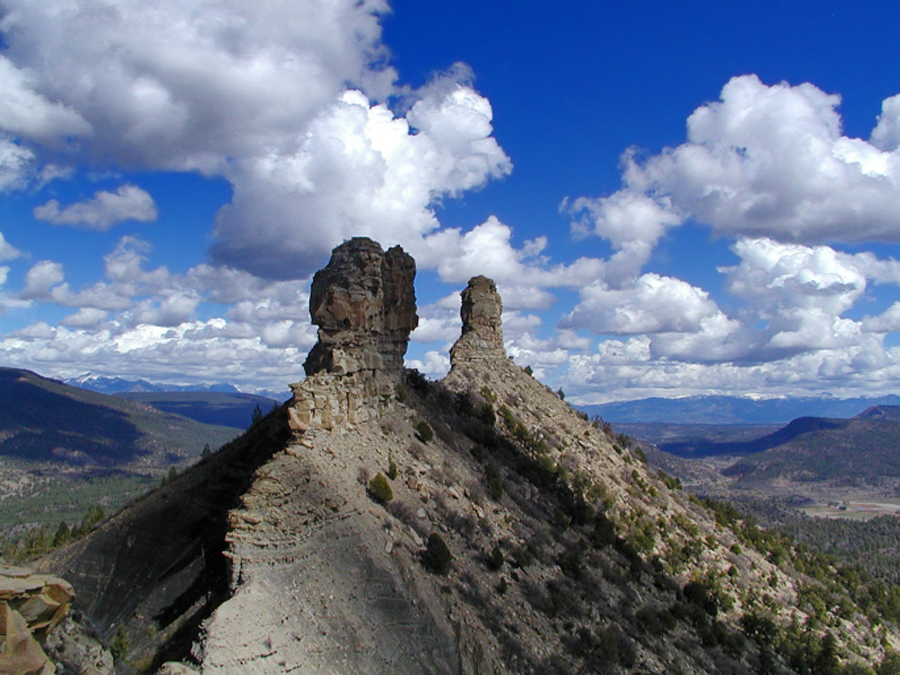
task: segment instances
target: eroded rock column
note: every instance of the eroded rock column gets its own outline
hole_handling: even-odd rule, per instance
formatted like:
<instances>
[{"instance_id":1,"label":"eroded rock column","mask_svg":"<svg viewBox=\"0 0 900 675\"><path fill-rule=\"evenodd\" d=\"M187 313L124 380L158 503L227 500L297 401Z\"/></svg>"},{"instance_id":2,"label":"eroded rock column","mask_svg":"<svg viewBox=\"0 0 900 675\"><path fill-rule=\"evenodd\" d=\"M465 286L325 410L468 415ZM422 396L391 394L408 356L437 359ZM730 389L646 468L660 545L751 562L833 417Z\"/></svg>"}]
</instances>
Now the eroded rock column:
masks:
<instances>
[{"instance_id":1,"label":"eroded rock column","mask_svg":"<svg viewBox=\"0 0 900 675\"><path fill-rule=\"evenodd\" d=\"M476 276L471 279L461 294L461 305L462 333L450 352L451 364L498 359L506 359L506 353L504 348L501 322L502 302L494 281L484 276Z\"/></svg>"},{"instance_id":2,"label":"eroded rock column","mask_svg":"<svg viewBox=\"0 0 900 675\"><path fill-rule=\"evenodd\" d=\"M317 343L310 353L304 365L308 380L291 386L295 396L289 411L292 429L303 431L312 427L331 428L345 421L353 423L369 419L388 403L400 378L410 333L418 324L414 289L415 261L397 245L385 252L379 244L368 238L358 237L345 242L333 250L329 264L314 276L310 297L310 311L312 322L319 327ZM314 379L315 387L307 384Z\"/></svg>"}]
</instances>

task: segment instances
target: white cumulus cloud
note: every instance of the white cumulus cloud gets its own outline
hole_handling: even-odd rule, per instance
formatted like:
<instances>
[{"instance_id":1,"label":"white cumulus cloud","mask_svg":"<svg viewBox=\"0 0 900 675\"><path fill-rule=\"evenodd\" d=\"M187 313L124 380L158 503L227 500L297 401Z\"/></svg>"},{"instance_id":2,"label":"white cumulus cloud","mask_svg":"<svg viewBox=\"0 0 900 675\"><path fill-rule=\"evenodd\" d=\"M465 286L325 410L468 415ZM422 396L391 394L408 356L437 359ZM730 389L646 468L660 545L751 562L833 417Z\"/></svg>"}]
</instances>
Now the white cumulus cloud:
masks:
<instances>
[{"instance_id":1,"label":"white cumulus cloud","mask_svg":"<svg viewBox=\"0 0 900 675\"><path fill-rule=\"evenodd\" d=\"M445 78L459 76L454 72L416 94L422 97L413 105L406 118L396 115L383 104L373 104L359 91L347 91L313 121L296 146L238 163L227 172L235 187L233 203L222 209L217 220L214 260L268 278L294 278L308 274L324 260L331 248L350 236L370 235L386 247L400 243L426 266L429 261L418 254L428 252L423 237L440 227L432 208L440 199L483 184L489 179L506 175L511 169L510 160L490 135L492 114L489 103L464 83ZM411 128L410 118L426 125L424 129Z\"/></svg>"},{"instance_id":2,"label":"white cumulus cloud","mask_svg":"<svg viewBox=\"0 0 900 675\"><path fill-rule=\"evenodd\" d=\"M2 232L0 232L0 261L12 260L21 256L21 252L13 246L7 242Z\"/></svg>"},{"instance_id":3,"label":"white cumulus cloud","mask_svg":"<svg viewBox=\"0 0 900 675\"><path fill-rule=\"evenodd\" d=\"M62 264L47 260L36 263L27 273L25 279L25 286L19 297L24 300L44 299L48 297L53 288L63 283L64 279L64 270Z\"/></svg>"},{"instance_id":4,"label":"white cumulus cloud","mask_svg":"<svg viewBox=\"0 0 900 675\"><path fill-rule=\"evenodd\" d=\"M35 155L32 150L22 145L0 131L0 192L22 189L27 186L33 176Z\"/></svg>"},{"instance_id":5,"label":"white cumulus cloud","mask_svg":"<svg viewBox=\"0 0 900 675\"><path fill-rule=\"evenodd\" d=\"M321 265L331 248L349 236L370 235L386 246L400 243L417 257L430 251L423 238L441 228L433 210L438 203L508 174L513 164L493 137L491 103L473 89L470 69L457 64L417 91L398 86L381 39L380 17L389 10L386 0L270 0L260 7L235 0L161 1L111 0L100 7L90 0L73 0L63 7L27 0L6 0L3 25L5 48L0 69L0 126L0 189L18 189L37 179L47 166L111 166L132 170L198 171L228 179L234 199L217 214L211 257L214 262L268 279L303 279ZM104 229L123 219L151 220L156 216L153 201L130 186L65 208L53 200L35 210L35 216L55 223Z\"/></svg>"},{"instance_id":6,"label":"white cumulus cloud","mask_svg":"<svg viewBox=\"0 0 900 675\"><path fill-rule=\"evenodd\" d=\"M127 220L146 222L154 221L157 217L157 207L151 195L139 187L132 185L122 185L113 192L99 190L91 199L70 205L61 210L59 202L54 199L34 209L35 218L59 225L81 226L93 230L107 230L118 223Z\"/></svg>"},{"instance_id":7,"label":"white cumulus cloud","mask_svg":"<svg viewBox=\"0 0 900 675\"><path fill-rule=\"evenodd\" d=\"M623 190L607 198L576 200L575 205L592 216L594 232L623 247L622 232L633 227L640 241L653 245L661 229L692 217L721 233L807 243L834 241L900 241L900 153L897 149L897 122L900 106L896 97L886 100L871 141L843 136L838 106L841 98L807 83L795 86L784 83L766 86L754 74L732 78L722 90L720 100L698 107L687 120L687 142L640 161L633 149L624 156Z\"/></svg>"},{"instance_id":8,"label":"white cumulus cloud","mask_svg":"<svg viewBox=\"0 0 900 675\"><path fill-rule=\"evenodd\" d=\"M706 292L678 279L651 273L640 276L629 289L610 289L602 283L594 283L581 291L581 301L561 325L570 328L588 328L597 333L628 334L674 332L690 332L698 330L702 320L717 315L721 312Z\"/></svg>"}]
</instances>

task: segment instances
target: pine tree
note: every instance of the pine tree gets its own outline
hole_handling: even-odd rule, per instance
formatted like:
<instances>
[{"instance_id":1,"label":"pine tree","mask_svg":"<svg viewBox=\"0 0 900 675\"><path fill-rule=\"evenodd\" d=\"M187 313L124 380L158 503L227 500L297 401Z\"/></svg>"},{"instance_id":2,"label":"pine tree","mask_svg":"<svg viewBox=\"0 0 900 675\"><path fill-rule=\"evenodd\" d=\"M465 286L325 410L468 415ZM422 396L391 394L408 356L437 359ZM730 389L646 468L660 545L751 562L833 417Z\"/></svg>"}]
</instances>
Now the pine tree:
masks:
<instances>
[{"instance_id":1,"label":"pine tree","mask_svg":"<svg viewBox=\"0 0 900 675\"><path fill-rule=\"evenodd\" d=\"M53 548L61 546L72 540L72 534L68 525L63 521L61 521L54 536L52 543Z\"/></svg>"}]
</instances>

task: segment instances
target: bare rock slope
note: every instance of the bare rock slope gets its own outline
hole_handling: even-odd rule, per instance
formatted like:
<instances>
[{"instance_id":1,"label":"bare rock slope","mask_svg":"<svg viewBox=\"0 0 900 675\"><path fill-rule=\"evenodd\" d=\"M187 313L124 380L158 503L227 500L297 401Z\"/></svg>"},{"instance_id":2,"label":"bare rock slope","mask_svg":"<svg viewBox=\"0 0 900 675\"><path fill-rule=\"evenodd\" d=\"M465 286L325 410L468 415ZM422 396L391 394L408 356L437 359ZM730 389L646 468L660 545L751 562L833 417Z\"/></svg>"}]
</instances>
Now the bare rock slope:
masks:
<instances>
[{"instance_id":1,"label":"bare rock slope","mask_svg":"<svg viewBox=\"0 0 900 675\"><path fill-rule=\"evenodd\" d=\"M492 281L476 276L462 294L463 333L451 352L452 370L442 382L431 382L401 366L409 333L415 326L414 261L397 247L386 252L368 239L352 239L336 249L328 266L315 277L309 308L320 334L291 402L171 487L124 511L85 540L51 558L46 565L73 581L85 613L107 637L116 625L125 626L132 648L119 670L150 668L176 655L204 673L562 673L589 672L698 673L798 672L802 658L835 667L875 665L898 640L893 626L874 627L873 619L846 597L839 612L822 614L810 594L824 584L810 576L790 551L774 555L769 539L727 510L713 512L677 489L674 481L649 472L638 451L586 419L508 358L503 347L500 298ZM800 656L777 641L796 625L807 631Z\"/></svg>"}]
</instances>

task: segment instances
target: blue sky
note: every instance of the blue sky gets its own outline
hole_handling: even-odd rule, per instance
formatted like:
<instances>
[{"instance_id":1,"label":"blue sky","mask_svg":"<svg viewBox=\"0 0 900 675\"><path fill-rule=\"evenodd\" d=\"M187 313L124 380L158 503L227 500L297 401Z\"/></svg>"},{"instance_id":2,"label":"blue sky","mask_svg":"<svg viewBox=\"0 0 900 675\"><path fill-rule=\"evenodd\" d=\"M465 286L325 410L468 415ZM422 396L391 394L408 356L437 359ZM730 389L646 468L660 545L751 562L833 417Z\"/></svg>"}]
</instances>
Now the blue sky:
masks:
<instances>
[{"instance_id":1,"label":"blue sky","mask_svg":"<svg viewBox=\"0 0 900 675\"><path fill-rule=\"evenodd\" d=\"M90 373L175 383L230 382L247 391L283 391L302 376L302 361L316 339L307 308L309 278L341 240L359 234L402 246L417 258L420 325L409 347L408 363L435 378L447 371L449 347L459 333L458 292L474 273L494 277L504 298L504 330L509 354L575 403L709 393L768 395L872 395L896 392L900 368L900 60L893 31L900 18L898 2L606 3L342 0L143 2L139 0L0 0L0 363L60 378Z\"/></svg>"}]
</instances>

